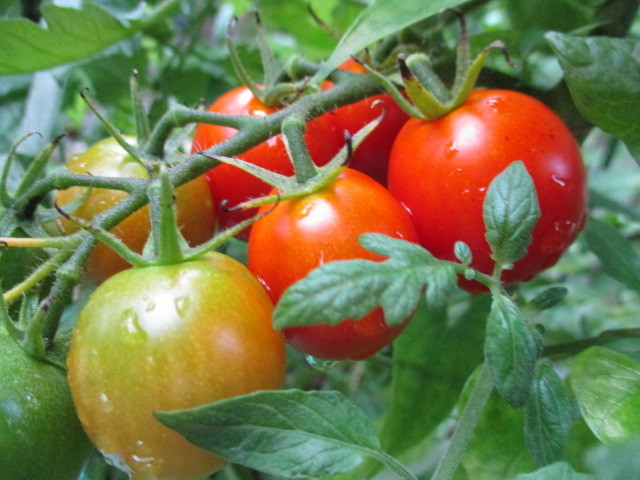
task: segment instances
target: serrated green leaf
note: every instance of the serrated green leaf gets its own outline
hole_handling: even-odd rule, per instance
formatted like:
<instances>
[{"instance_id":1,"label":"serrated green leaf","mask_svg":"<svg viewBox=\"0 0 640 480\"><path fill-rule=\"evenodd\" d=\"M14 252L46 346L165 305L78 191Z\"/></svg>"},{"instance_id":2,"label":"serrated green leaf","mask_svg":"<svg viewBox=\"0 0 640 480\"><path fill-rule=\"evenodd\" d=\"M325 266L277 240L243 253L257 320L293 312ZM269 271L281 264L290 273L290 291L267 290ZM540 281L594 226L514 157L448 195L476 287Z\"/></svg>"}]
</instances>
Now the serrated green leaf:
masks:
<instances>
[{"instance_id":1,"label":"serrated green leaf","mask_svg":"<svg viewBox=\"0 0 640 480\"><path fill-rule=\"evenodd\" d=\"M540 466L548 465L561 459L569 434L573 418L573 407L565 385L553 368L551 362L545 360L539 364L536 373L525 408L525 441L535 463Z\"/></svg>"},{"instance_id":2,"label":"serrated green leaf","mask_svg":"<svg viewBox=\"0 0 640 480\"><path fill-rule=\"evenodd\" d=\"M491 310L488 318L485 342L485 357L496 387L505 401L515 408L524 405L528 397L531 384L533 379L538 351L532 335L524 321L518 308L509 298L503 295L495 295L493 299Z\"/></svg>"},{"instance_id":3,"label":"serrated green leaf","mask_svg":"<svg viewBox=\"0 0 640 480\"><path fill-rule=\"evenodd\" d=\"M313 270L308 276L289 287L280 299L274 312L274 325L278 328L294 326L325 324L334 325L346 319L359 319L380 305L384 309L386 322L391 326L400 324L414 312L424 288L427 287L427 298L437 305L442 305L455 282L455 272L451 265L437 260L425 250L415 244L403 240L393 239L377 234L363 235L363 244L374 252L393 255L383 262L360 260L334 261Z\"/></svg>"},{"instance_id":4,"label":"serrated green leaf","mask_svg":"<svg viewBox=\"0 0 640 480\"><path fill-rule=\"evenodd\" d=\"M573 99L580 113L591 122L606 132L624 141L632 155L640 163L640 67L640 40L603 37L591 37L583 38L549 31L545 36L558 58Z\"/></svg>"},{"instance_id":5,"label":"serrated green leaf","mask_svg":"<svg viewBox=\"0 0 640 480\"><path fill-rule=\"evenodd\" d=\"M264 391L225 400L193 409L170 412L156 413L156 417L164 424L176 430L197 446L213 452L233 462L271 474L293 479L315 478L344 472L356 467L364 456L380 451L380 446L374 431L363 412L337 391L311 391L287 390L283 391Z\"/></svg>"},{"instance_id":6,"label":"serrated green leaf","mask_svg":"<svg viewBox=\"0 0 640 480\"><path fill-rule=\"evenodd\" d=\"M540 215L536 191L533 182L524 165L521 161L516 161L494 179L488 189L483 208L483 215L486 228L486 238L492 250L492 258L498 262L505 264L515 262L524 256L531 241L531 233Z\"/></svg>"},{"instance_id":7,"label":"serrated green leaf","mask_svg":"<svg viewBox=\"0 0 640 480\"><path fill-rule=\"evenodd\" d=\"M587 243L591 251L599 258L603 265L606 273L613 278L621 282L631 289L640 290L640 255L638 255L629 241L613 226L594 218L590 217L587 222L584 233Z\"/></svg>"},{"instance_id":8,"label":"serrated green leaf","mask_svg":"<svg viewBox=\"0 0 640 480\"><path fill-rule=\"evenodd\" d=\"M515 477L515 480L595 480L595 478L591 475L576 472L569 463L563 462L558 462L533 472L534 473L521 474Z\"/></svg>"},{"instance_id":9,"label":"serrated green leaf","mask_svg":"<svg viewBox=\"0 0 640 480\"><path fill-rule=\"evenodd\" d=\"M42 12L47 28L43 28L25 18L0 20L0 75L8 74L31 73L87 58L131 35L138 29L134 26L125 26L105 11L90 2L86 2L82 9L67 8L48 3L42 5Z\"/></svg>"},{"instance_id":10,"label":"serrated green leaf","mask_svg":"<svg viewBox=\"0 0 640 480\"><path fill-rule=\"evenodd\" d=\"M313 82L320 82L334 69L351 55L355 55L377 41L422 20L439 13L444 9L453 8L465 2L467 0L432 0L428 2L421 0L404 0L400 2L394 2L382 0L374 0L356 19L345 33L332 54L325 64L313 78Z\"/></svg>"},{"instance_id":11,"label":"serrated green leaf","mask_svg":"<svg viewBox=\"0 0 640 480\"><path fill-rule=\"evenodd\" d=\"M628 356L610 349L599 347L591 347L576 357L570 377L570 384L585 420L598 439L605 443L620 441L640 434L640 363Z\"/></svg>"},{"instance_id":12,"label":"serrated green leaf","mask_svg":"<svg viewBox=\"0 0 640 480\"><path fill-rule=\"evenodd\" d=\"M587 452L587 463L592 469L595 475L592 480L640 480L640 457L638 453L640 450L640 437L635 437L626 441L608 445L596 447Z\"/></svg>"}]
</instances>

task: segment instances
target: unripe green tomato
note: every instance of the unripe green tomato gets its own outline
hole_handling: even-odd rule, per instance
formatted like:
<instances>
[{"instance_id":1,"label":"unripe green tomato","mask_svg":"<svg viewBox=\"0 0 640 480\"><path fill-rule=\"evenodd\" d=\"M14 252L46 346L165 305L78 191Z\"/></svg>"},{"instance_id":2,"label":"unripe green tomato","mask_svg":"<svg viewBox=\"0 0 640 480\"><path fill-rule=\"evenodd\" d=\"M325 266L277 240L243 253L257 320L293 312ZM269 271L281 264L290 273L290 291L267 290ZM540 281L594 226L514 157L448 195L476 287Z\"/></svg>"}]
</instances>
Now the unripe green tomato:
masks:
<instances>
[{"instance_id":1,"label":"unripe green tomato","mask_svg":"<svg viewBox=\"0 0 640 480\"><path fill-rule=\"evenodd\" d=\"M263 287L241 263L221 253L210 253L197 260L170 265L128 269L111 277L96 289L81 312L74 330L68 361L68 377L78 414L89 436L108 461L130 474L132 479L182 480L202 478L222 468L226 462L214 454L198 448L154 418L153 412L190 408L263 389L276 389L282 386L285 373L285 352L283 335L273 329L271 318L273 306Z\"/></svg>"},{"instance_id":2,"label":"unripe green tomato","mask_svg":"<svg viewBox=\"0 0 640 480\"><path fill-rule=\"evenodd\" d=\"M77 418L64 372L56 366L30 358L7 334L4 327L0 326L0 478L10 480L76 480L93 448Z\"/></svg>"}]
</instances>

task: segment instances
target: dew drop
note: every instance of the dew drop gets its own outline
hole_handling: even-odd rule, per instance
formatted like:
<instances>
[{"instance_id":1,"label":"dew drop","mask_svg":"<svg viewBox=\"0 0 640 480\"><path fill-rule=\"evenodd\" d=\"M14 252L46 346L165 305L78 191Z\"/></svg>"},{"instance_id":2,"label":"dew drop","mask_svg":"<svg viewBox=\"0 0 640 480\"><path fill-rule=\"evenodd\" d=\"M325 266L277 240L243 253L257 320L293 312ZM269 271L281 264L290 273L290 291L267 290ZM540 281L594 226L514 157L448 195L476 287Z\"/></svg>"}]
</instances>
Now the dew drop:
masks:
<instances>
[{"instance_id":1,"label":"dew drop","mask_svg":"<svg viewBox=\"0 0 640 480\"><path fill-rule=\"evenodd\" d=\"M109 398L105 392L101 392L99 396L100 404L100 408L104 413L108 413L113 411L113 405Z\"/></svg>"},{"instance_id":2,"label":"dew drop","mask_svg":"<svg viewBox=\"0 0 640 480\"><path fill-rule=\"evenodd\" d=\"M191 303L189 297L185 296L182 296L175 299L174 302L177 313L182 317L186 316Z\"/></svg>"},{"instance_id":3,"label":"dew drop","mask_svg":"<svg viewBox=\"0 0 640 480\"><path fill-rule=\"evenodd\" d=\"M310 355L305 355L305 359L308 365L313 368L320 371L325 371L337 365L337 361L326 360L315 357Z\"/></svg>"}]
</instances>

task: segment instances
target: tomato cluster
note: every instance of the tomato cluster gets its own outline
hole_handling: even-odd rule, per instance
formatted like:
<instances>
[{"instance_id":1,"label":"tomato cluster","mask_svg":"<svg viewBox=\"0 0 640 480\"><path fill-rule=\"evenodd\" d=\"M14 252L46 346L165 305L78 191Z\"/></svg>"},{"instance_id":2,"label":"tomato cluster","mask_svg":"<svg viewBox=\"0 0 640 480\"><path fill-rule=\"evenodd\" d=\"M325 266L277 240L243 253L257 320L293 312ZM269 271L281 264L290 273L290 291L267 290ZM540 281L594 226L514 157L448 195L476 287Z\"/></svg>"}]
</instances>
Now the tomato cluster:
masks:
<instances>
[{"instance_id":1,"label":"tomato cluster","mask_svg":"<svg viewBox=\"0 0 640 480\"><path fill-rule=\"evenodd\" d=\"M434 121L410 118L385 94L339 108L310 121L304 137L311 157L318 166L326 164L344 144L344 131L354 133L380 113L370 107L376 99L385 102L386 118L335 177L303 195L247 211L226 209L251 198L280 193L260 180L230 165L221 165L176 190L178 222L187 241L196 245L211 238L216 227L226 229L256 214L265 214L240 236L247 241L247 266L221 253L207 253L195 259L131 268L104 245L98 245L87 262L88 273L100 284L78 317L68 358L68 381L75 410L89 438L109 462L139 478L191 479L204 477L221 468L226 461L193 445L155 419L152 412L193 407L257 390L281 388L285 373L285 341L306 354L329 360L366 359L391 343L403 330L410 318L395 326L386 325L384 311L378 307L360 319L346 318L334 325L295 326L276 333L272 325L273 308L287 288L324 263L347 259L384 260L357 243L361 233L375 232L421 244L439 258L455 261L454 243L462 240L470 247L474 269L491 275L494 264L485 234L482 206L491 181L514 161L522 161L534 181L541 213L527 255L505 271L501 279L506 285L526 281L555 263L584 226L586 207L586 178L577 144L558 116L536 99L516 92L500 90L474 90L460 107ZM149 174L144 164L130 156L114 139L108 139L69 159L67 168L81 174L146 178ZM76 205L73 215L88 220L122 200L127 192L75 187L57 193L58 205ZM295 173L282 138L278 135L240 154L244 160L287 176ZM274 112L244 87L229 91L210 106L212 112L263 117ZM150 231L148 208L136 212L113 229L134 251L141 251ZM198 125L191 151L202 151L235 135L235 129L212 125ZM71 478L79 465L38 445L44 455L56 455L60 462L59 478ZM67 427L70 445L84 452L84 434L69 421ZM59 218L58 227L66 235L78 229L68 218ZM0 400L5 405L15 384L5 382ZM0 348L9 352L8 337L0 336ZM462 287L475 291L478 285L461 279ZM58 380L53 388L63 391L67 384ZM346 64L342 67L358 72L358 64ZM45 369L30 363L24 369Z\"/></svg>"}]
</instances>

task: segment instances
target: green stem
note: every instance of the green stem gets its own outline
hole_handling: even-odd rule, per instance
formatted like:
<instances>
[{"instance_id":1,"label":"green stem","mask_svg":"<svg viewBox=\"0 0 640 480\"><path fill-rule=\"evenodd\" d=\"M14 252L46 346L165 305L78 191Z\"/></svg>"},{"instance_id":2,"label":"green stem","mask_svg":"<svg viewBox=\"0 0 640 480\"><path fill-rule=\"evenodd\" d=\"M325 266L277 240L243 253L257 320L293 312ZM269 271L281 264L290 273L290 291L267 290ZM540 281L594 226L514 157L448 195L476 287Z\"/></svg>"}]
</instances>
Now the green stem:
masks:
<instances>
[{"instance_id":1,"label":"green stem","mask_svg":"<svg viewBox=\"0 0 640 480\"><path fill-rule=\"evenodd\" d=\"M438 465L430 480L450 480L454 477L462 457L477 425L488 400L493 390L494 386L486 364L485 363L472 389L471 394L463 410L445 454Z\"/></svg>"},{"instance_id":2,"label":"green stem","mask_svg":"<svg viewBox=\"0 0 640 480\"><path fill-rule=\"evenodd\" d=\"M632 338L640 338L640 328L632 328L628 329L615 329L605 331L594 337L563 343L546 346L543 351L542 356L556 359L573 356L593 346L605 345L612 342Z\"/></svg>"},{"instance_id":3,"label":"green stem","mask_svg":"<svg viewBox=\"0 0 640 480\"><path fill-rule=\"evenodd\" d=\"M310 179L317 175L318 171L310 155L305 142L305 137L306 123L301 117L295 116L290 116L285 119L282 124L282 132L285 145L289 157L293 164L296 179L299 184L304 184Z\"/></svg>"},{"instance_id":4,"label":"green stem","mask_svg":"<svg viewBox=\"0 0 640 480\"><path fill-rule=\"evenodd\" d=\"M382 451L377 451L373 452L369 452L371 456L388 467L402 478L406 480L416 480L416 477L403 465L394 458L386 453Z\"/></svg>"}]
</instances>

